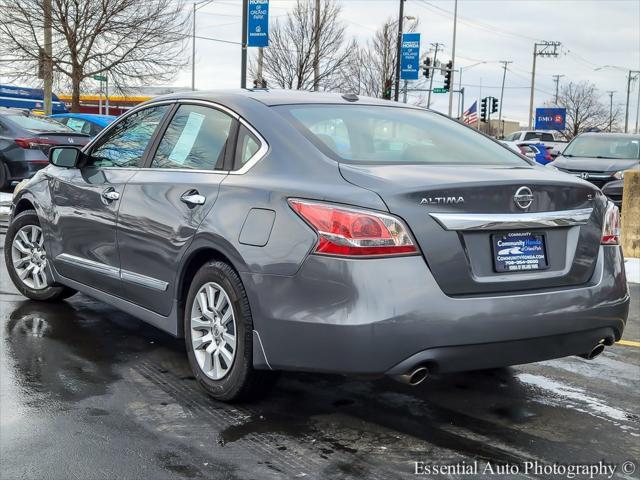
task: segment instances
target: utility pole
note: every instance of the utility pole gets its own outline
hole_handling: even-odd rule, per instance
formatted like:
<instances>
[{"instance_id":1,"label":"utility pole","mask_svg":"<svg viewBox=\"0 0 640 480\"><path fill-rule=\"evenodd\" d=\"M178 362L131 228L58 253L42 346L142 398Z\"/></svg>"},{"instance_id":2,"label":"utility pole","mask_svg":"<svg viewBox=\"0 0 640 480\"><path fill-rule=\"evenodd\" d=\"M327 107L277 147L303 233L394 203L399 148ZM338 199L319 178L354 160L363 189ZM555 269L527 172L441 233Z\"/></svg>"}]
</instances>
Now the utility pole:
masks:
<instances>
[{"instance_id":1,"label":"utility pole","mask_svg":"<svg viewBox=\"0 0 640 480\"><path fill-rule=\"evenodd\" d=\"M430 108L431 96L433 85L433 79L435 75L435 70L437 66L437 54L440 46L444 46L438 42L430 44L434 46L434 56L432 66L433 64L433 69L432 74L430 79L430 83L428 95L428 99L427 108Z\"/></svg>"},{"instance_id":2,"label":"utility pole","mask_svg":"<svg viewBox=\"0 0 640 480\"><path fill-rule=\"evenodd\" d=\"M449 93L448 116L452 117L453 92L455 63L456 45L457 18L458 0L455 0L454 7L454 13L453 34L452 49L451 70L450 77L451 87Z\"/></svg>"},{"instance_id":3,"label":"utility pole","mask_svg":"<svg viewBox=\"0 0 640 480\"><path fill-rule=\"evenodd\" d=\"M242 21L242 30L241 53L241 88L244 89L246 88L247 53L247 38L248 6L248 0L243 0Z\"/></svg>"},{"instance_id":4,"label":"utility pole","mask_svg":"<svg viewBox=\"0 0 640 480\"><path fill-rule=\"evenodd\" d=\"M314 76L313 83L314 91L319 91L319 68L320 46L320 0L315 0L315 42L314 65Z\"/></svg>"},{"instance_id":5,"label":"utility pole","mask_svg":"<svg viewBox=\"0 0 640 480\"><path fill-rule=\"evenodd\" d=\"M559 93L559 84L560 78L566 76L564 75L555 75L551 76L553 77L555 84L555 100L554 104L557 105L558 105Z\"/></svg>"},{"instance_id":6,"label":"utility pole","mask_svg":"<svg viewBox=\"0 0 640 480\"><path fill-rule=\"evenodd\" d=\"M533 114L534 96L535 84L536 60L538 56L545 57L557 57L558 55L557 49L560 45L560 42L545 41L540 43L534 43L532 72L530 97L529 120L528 128L532 130L533 124Z\"/></svg>"},{"instance_id":7,"label":"utility pole","mask_svg":"<svg viewBox=\"0 0 640 480\"><path fill-rule=\"evenodd\" d=\"M609 125L609 132L613 131L612 130L613 112L613 95L616 91L607 91L608 94L610 98L610 106Z\"/></svg>"},{"instance_id":8,"label":"utility pole","mask_svg":"<svg viewBox=\"0 0 640 480\"><path fill-rule=\"evenodd\" d=\"M504 125L502 121L503 96L504 92L506 73L508 64L513 63L512 61L500 61L503 65L503 75L501 89L499 105L499 110L498 129L500 133L500 136L504 136Z\"/></svg>"},{"instance_id":9,"label":"utility pole","mask_svg":"<svg viewBox=\"0 0 640 480\"><path fill-rule=\"evenodd\" d=\"M631 83L636 80L639 75L640 77L640 71L629 70L628 74L627 85L626 99L625 116L625 122L624 133L628 133L628 125L629 107L630 97Z\"/></svg>"},{"instance_id":10,"label":"utility pole","mask_svg":"<svg viewBox=\"0 0 640 480\"><path fill-rule=\"evenodd\" d=\"M398 26L397 49L397 56L396 63L394 99L397 102L399 99L400 84L401 64L402 37L404 13L404 2L407 0L400 0L399 9Z\"/></svg>"},{"instance_id":11,"label":"utility pole","mask_svg":"<svg viewBox=\"0 0 640 480\"><path fill-rule=\"evenodd\" d=\"M214 0L205 0L193 3L192 20L192 53L191 58L192 76L191 89L195 91L195 65L196 43L196 14L197 10L212 2Z\"/></svg>"},{"instance_id":12,"label":"utility pole","mask_svg":"<svg viewBox=\"0 0 640 480\"><path fill-rule=\"evenodd\" d=\"M43 99L45 115L51 115L52 111L52 92L53 76L52 53L52 0L44 0L44 70L44 86Z\"/></svg>"}]
</instances>

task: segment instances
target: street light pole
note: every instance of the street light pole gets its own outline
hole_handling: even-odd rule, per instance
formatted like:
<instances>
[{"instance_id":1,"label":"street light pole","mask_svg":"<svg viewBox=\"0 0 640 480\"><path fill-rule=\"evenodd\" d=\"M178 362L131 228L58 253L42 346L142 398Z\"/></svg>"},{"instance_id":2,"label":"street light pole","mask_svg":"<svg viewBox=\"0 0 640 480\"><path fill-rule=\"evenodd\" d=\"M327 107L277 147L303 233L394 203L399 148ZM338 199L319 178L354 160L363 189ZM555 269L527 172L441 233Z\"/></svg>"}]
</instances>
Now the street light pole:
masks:
<instances>
[{"instance_id":1,"label":"street light pole","mask_svg":"<svg viewBox=\"0 0 640 480\"><path fill-rule=\"evenodd\" d=\"M404 2L407 0L400 0L399 5L398 29L397 44L397 50L396 54L397 56L396 63L394 100L397 102L399 99L400 85L401 63L402 35L403 28L404 8Z\"/></svg>"},{"instance_id":2,"label":"street light pole","mask_svg":"<svg viewBox=\"0 0 640 480\"><path fill-rule=\"evenodd\" d=\"M43 99L45 115L51 115L52 111L52 87L53 81L52 48L52 0L44 0L44 57L43 74L44 80Z\"/></svg>"},{"instance_id":3,"label":"street light pole","mask_svg":"<svg viewBox=\"0 0 640 480\"><path fill-rule=\"evenodd\" d=\"M628 133L628 127L629 107L630 97L631 83L637 79L640 75L640 71L629 70L628 74L627 85L626 99L625 114L625 120L624 133Z\"/></svg>"},{"instance_id":4,"label":"street light pole","mask_svg":"<svg viewBox=\"0 0 640 480\"><path fill-rule=\"evenodd\" d=\"M513 63L512 61L500 61L503 65L503 75L501 89L499 105L499 110L498 129L501 130L500 136L504 136L504 124L502 123L502 119L503 97L505 84L506 74L508 64Z\"/></svg>"},{"instance_id":5,"label":"street light pole","mask_svg":"<svg viewBox=\"0 0 640 480\"><path fill-rule=\"evenodd\" d=\"M242 32L241 55L241 88L244 89L246 88L247 67L247 38L248 6L248 0L243 0L242 21Z\"/></svg>"},{"instance_id":6,"label":"street light pole","mask_svg":"<svg viewBox=\"0 0 640 480\"><path fill-rule=\"evenodd\" d=\"M192 70L191 89L195 91L195 71L196 37L196 14L197 10L212 2L214 0L204 0L199 3L195 2L193 3L192 20L192 57L191 55Z\"/></svg>"},{"instance_id":7,"label":"street light pole","mask_svg":"<svg viewBox=\"0 0 640 480\"><path fill-rule=\"evenodd\" d=\"M612 130L613 112L613 95L616 91L607 91L608 94L610 98L610 106L609 125L609 132L613 131Z\"/></svg>"},{"instance_id":8,"label":"street light pole","mask_svg":"<svg viewBox=\"0 0 640 480\"><path fill-rule=\"evenodd\" d=\"M432 74L430 80L430 84L428 94L427 108L430 108L431 96L433 85L433 78L435 75L436 64L437 58L438 49L442 44L435 42L437 43L431 44L433 45L435 49L434 51L433 68Z\"/></svg>"}]
</instances>

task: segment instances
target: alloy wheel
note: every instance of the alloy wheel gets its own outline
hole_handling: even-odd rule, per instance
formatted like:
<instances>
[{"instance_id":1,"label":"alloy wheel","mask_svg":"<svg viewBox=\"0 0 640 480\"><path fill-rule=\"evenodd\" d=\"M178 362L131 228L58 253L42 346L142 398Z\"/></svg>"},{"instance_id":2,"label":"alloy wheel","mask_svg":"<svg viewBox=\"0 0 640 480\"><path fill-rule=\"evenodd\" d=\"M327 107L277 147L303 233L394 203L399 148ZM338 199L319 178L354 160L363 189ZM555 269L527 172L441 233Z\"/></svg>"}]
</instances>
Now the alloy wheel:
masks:
<instances>
[{"instance_id":1,"label":"alloy wheel","mask_svg":"<svg viewBox=\"0 0 640 480\"><path fill-rule=\"evenodd\" d=\"M200 368L206 376L214 380L220 380L228 374L233 364L236 355L237 341L237 333L235 315L228 294L218 283L210 282L203 285L195 296L191 310L191 318L190 322L192 346L195 358Z\"/></svg>"},{"instance_id":2,"label":"alloy wheel","mask_svg":"<svg viewBox=\"0 0 640 480\"><path fill-rule=\"evenodd\" d=\"M41 228L36 225L25 225L16 233L13 239L11 248L13 267L21 281L28 287L35 290L42 290L48 287L48 283L45 271L47 263L46 252L44 246L43 234Z\"/></svg>"}]
</instances>

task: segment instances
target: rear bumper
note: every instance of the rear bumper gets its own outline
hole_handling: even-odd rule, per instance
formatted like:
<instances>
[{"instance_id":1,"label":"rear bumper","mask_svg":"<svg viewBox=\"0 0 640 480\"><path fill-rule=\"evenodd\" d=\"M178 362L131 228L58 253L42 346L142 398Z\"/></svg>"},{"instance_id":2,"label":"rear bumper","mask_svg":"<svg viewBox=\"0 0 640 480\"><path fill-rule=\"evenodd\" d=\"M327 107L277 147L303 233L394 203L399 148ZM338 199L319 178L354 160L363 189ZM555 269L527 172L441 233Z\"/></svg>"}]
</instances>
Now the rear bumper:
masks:
<instances>
[{"instance_id":1,"label":"rear bumper","mask_svg":"<svg viewBox=\"0 0 640 480\"><path fill-rule=\"evenodd\" d=\"M31 160L10 161L6 162L7 167L9 171L9 179L12 181L17 181L32 177L35 173L48 165L48 161L44 154L40 154L41 158L35 158Z\"/></svg>"},{"instance_id":2,"label":"rear bumper","mask_svg":"<svg viewBox=\"0 0 640 480\"><path fill-rule=\"evenodd\" d=\"M629 297L620 247L601 247L592 280L583 286L565 289L478 297L451 297L442 293L421 256L370 260L347 260L311 255L294 277L245 273L242 277L249 296L255 327L261 341L260 355L254 355L256 368L378 375L402 373L421 363L429 363L433 370L454 371L512 365L588 352L599 339L619 340L627 320Z\"/></svg>"},{"instance_id":3,"label":"rear bumper","mask_svg":"<svg viewBox=\"0 0 640 480\"><path fill-rule=\"evenodd\" d=\"M616 206L620 208L622 207L623 194L623 190L624 180L617 180L606 183L602 188L602 191Z\"/></svg>"}]
</instances>

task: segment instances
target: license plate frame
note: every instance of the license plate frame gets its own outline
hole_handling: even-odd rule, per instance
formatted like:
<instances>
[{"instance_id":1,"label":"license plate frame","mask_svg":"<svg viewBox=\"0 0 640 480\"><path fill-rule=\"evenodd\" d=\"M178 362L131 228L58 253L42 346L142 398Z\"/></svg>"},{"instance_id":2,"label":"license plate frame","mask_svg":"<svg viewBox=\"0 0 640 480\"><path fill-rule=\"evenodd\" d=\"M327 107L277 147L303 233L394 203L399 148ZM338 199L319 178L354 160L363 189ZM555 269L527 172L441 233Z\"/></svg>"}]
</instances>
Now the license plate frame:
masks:
<instances>
[{"instance_id":1,"label":"license plate frame","mask_svg":"<svg viewBox=\"0 0 640 480\"><path fill-rule=\"evenodd\" d=\"M519 273L534 272L549 269L546 235L544 232L520 231L508 231L491 234L491 241L494 271L498 273Z\"/></svg>"}]
</instances>

